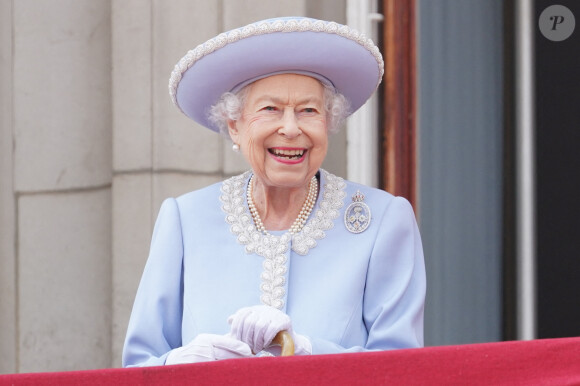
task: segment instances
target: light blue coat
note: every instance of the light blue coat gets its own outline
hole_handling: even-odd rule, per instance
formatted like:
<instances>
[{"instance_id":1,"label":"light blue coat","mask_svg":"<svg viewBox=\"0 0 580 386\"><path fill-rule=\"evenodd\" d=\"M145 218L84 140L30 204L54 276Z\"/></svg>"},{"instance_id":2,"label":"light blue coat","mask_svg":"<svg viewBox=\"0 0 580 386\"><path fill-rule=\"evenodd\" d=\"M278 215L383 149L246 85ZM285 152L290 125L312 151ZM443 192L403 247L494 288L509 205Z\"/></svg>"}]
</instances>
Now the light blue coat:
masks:
<instances>
[{"instance_id":1,"label":"light blue coat","mask_svg":"<svg viewBox=\"0 0 580 386\"><path fill-rule=\"evenodd\" d=\"M188 343L199 333L225 334L229 332L228 317L241 308L262 303L277 307L290 316L294 332L307 336L312 342L313 354L351 352L419 347L423 346L423 314L426 284L423 252L419 233L412 208L404 198L395 197L383 191L348 182L321 170L319 198L309 220L301 232L292 237L282 232L270 232L274 235L268 238L256 231L247 207L245 192L251 173L247 173L164 202L160 210L153 234L150 253L136 297L128 329L123 355L123 365L163 365L169 351ZM359 234L346 229L344 214L358 189L363 195L371 216L368 228Z\"/></svg>"}]
</instances>

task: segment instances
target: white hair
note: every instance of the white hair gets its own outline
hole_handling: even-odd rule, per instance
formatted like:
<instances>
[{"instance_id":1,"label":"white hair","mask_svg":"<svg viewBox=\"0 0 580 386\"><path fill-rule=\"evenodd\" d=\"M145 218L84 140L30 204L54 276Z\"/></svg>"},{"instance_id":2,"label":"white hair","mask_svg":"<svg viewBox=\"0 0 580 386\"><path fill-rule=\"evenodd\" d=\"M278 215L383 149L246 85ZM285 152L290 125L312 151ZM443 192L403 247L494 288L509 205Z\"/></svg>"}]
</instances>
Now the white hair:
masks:
<instances>
[{"instance_id":1,"label":"white hair","mask_svg":"<svg viewBox=\"0 0 580 386\"><path fill-rule=\"evenodd\" d=\"M231 120L235 121L239 119L243 110L250 84L244 87L240 90L234 93L226 91L210 109L209 114L209 121L219 128L220 133L229 138L227 122ZM343 95L339 93L331 86L321 83L324 89L324 98L325 110L327 114L327 125L329 133L333 134L339 131L345 120L350 114L350 105L347 99Z\"/></svg>"}]
</instances>

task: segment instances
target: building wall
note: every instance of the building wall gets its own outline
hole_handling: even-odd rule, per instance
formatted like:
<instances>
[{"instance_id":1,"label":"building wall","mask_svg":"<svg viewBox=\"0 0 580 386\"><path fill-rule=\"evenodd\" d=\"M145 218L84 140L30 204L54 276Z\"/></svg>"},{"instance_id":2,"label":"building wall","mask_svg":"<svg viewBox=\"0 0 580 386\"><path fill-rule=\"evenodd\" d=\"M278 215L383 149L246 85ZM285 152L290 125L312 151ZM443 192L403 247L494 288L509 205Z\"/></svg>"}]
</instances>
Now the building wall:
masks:
<instances>
[{"instance_id":1,"label":"building wall","mask_svg":"<svg viewBox=\"0 0 580 386\"><path fill-rule=\"evenodd\" d=\"M50 0L0 0L0 342L0 373L72 370L120 366L121 351L132 303L147 256L152 227L162 200L216 182L246 169L248 164L230 150L230 142L188 120L171 104L166 86L174 64L191 48L222 31L262 19L286 15L305 15L345 22L345 1L322 1L314 3L303 0L266 2L251 0ZM346 169L344 132L332 138L326 168L343 176Z\"/></svg>"},{"instance_id":2,"label":"building wall","mask_svg":"<svg viewBox=\"0 0 580 386\"><path fill-rule=\"evenodd\" d=\"M108 366L110 362L111 268L111 194L112 172L111 158L110 49L110 3L87 0L57 0L50 2L26 0L16 2L2 1L2 17L10 29L8 41L2 43L2 96L8 103L2 103L2 146L6 153L2 158L2 264L2 275L8 286L2 290L2 371L26 371L81 368L90 363L93 367Z\"/></svg>"}]
</instances>

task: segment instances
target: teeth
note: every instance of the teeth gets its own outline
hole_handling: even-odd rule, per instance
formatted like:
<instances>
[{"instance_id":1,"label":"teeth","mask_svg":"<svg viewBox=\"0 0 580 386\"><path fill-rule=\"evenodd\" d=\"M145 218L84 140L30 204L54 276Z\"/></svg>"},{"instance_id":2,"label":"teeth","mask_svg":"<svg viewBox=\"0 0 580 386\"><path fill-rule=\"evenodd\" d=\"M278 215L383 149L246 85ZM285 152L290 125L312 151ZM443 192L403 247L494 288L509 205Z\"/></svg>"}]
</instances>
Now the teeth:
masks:
<instances>
[{"instance_id":1,"label":"teeth","mask_svg":"<svg viewBox=\"0 0 580 386\"><path fill-rule=\"evenodd\" d=\"M286 156L290 157L297 156L301 157L303 155L304 151L305 150L290 150L276 149L272 149L272 153L279 156Z\"/></svg>"}]
</instances>

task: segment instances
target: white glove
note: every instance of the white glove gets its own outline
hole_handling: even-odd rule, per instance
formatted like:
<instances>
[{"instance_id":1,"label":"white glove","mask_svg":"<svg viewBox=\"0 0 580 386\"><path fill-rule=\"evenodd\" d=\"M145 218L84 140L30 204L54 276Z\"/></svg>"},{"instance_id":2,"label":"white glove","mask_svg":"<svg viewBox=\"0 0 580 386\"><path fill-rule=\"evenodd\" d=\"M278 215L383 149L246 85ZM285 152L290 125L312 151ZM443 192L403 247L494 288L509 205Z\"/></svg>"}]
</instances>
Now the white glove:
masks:
<instances>
[{"instance_id":1,"label":"white glove","mask_svg":"<svg viewBox=\"0 0 580 386\"><path fill-rule=\"evenodd\" d=\"M252 350L252 352L257 353L268 347L278 332L285 330L289 332L294 341L295 351L295 355L307 355L311 354L312 350L311 342L305 336L294 333L292 329L292 325L290 317L278 309L264 305L255 306L242 308L228 318L228 322L231 326L231 336L247 344Z\"/></svg>"},{"instance_id":2,"label":"white glove","mask_svg":"<svg viewBox=\"0 0 580 386\"><path fill-rule=\"evenodd\" d=\"M228 335L200 334L194 338L191 342L184 346L175 349L170 352L166 359L165 365L203 362L224 359L247 357L253 356L250 347L246 344Z\"/></svg>"}]
</instances>

